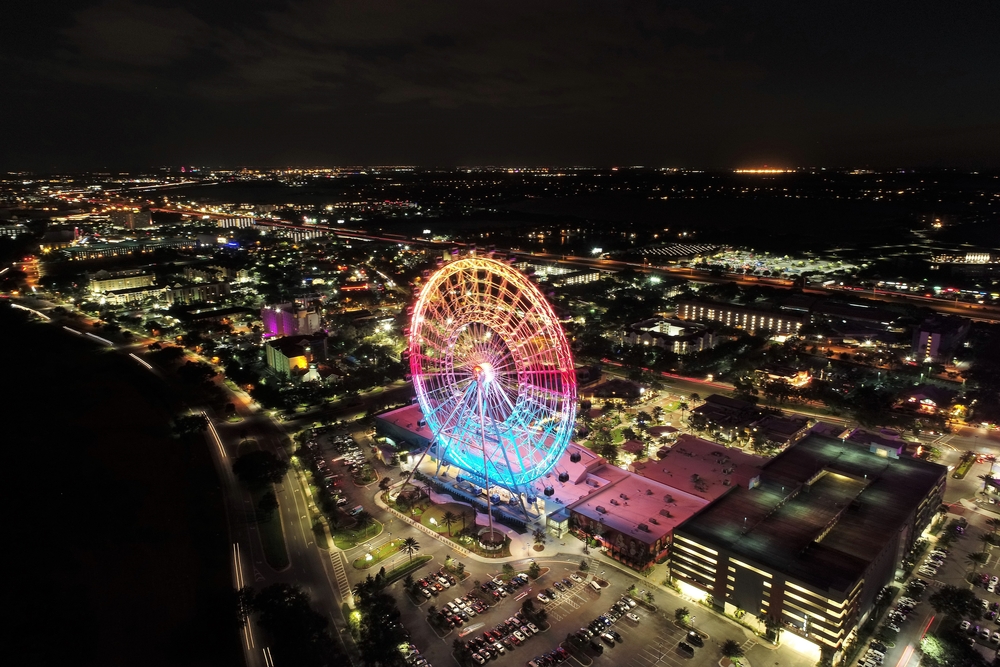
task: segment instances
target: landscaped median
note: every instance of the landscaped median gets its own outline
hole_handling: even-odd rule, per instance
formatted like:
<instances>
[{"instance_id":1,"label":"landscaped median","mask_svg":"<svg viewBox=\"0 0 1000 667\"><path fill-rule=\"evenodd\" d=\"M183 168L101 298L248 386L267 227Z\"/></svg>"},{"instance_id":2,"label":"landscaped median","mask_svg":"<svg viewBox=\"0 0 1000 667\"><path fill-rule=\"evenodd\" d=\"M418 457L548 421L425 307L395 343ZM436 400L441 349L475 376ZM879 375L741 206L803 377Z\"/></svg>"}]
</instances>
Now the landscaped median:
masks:
<instances>
[{"instance_id":1,"label":"landscaped median","mask_svg":"<svg viewBox=\"0 0 1000 667\"><path fill-rule=\"evenodd\" d=\"M400 539L394 539L382 545L358 558L353 562L353 566L357 569L367 569L377 565L400 551L404 540Z\"/></svg>"},{"instance_id":2,"label":"landscaped median","mask_svg":"<svg viewBox=\"0 0 1000 667\"><path fill-rule=\"evenodd\" d=\"M953 478L959 479L963 479L968 473L977 460L976 453L968 452L963 455L962 460L953 473Z\"/></svg>"},{"instance_id":3,"label":"landscaped median","mask_svg":"<svg viewBox=\"0 0 1000 667\"><path fill-rule=\"evenodd\" d=\"M343 529L334 531L333 535L336 547L342 550L347 550L355 547L362 543L379 535L383 530L383 524L373 519L373 523L366 529L352 530L354 529Z\"/></svg>"}]
</instances>

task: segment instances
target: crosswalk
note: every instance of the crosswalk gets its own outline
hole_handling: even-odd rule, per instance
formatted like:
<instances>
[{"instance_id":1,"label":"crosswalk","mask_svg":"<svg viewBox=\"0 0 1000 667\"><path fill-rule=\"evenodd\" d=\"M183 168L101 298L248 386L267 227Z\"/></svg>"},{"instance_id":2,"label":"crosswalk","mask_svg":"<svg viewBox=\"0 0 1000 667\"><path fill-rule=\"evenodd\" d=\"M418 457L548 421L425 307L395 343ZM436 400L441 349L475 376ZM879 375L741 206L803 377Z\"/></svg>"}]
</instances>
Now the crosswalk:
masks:
<instances>
[{"instance_id":1,"label":"crosswalk","mask_svg":"<svg viewBox=\"0 0 1000 667\"><path fill-rule=\"evenodd\" d=\"M351 592L351 587L346 572L341 551L330 551L330 561L336 580L341 600L346 601L350 598Z\"/></svg>"}]
</instances>

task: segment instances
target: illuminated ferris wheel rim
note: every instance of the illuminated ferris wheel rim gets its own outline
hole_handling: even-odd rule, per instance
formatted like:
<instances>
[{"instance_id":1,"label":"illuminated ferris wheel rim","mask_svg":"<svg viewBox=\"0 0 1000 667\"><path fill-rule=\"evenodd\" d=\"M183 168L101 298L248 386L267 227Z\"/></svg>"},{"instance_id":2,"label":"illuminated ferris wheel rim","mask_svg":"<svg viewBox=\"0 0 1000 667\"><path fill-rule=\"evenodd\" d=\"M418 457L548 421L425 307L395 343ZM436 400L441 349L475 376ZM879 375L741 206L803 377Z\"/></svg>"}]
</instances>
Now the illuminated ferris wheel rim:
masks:
<instances>
[{"instance_id":1,"label":"illuminated ferris wheel rim","mask_svg":"<svg viewBox=\"0 0 1000 667\"><path fill-rule=\"evenodd\" d=\"M527 277L509 265L489 258L469 257L451 262L432 275L422 289L413 313L409 345L411 372L417 397L442 458L493 483L508 486L521 486L551 470L568 444L575 417L576 379L569 346L551 307Z\"/></svg>"}]
</instances>

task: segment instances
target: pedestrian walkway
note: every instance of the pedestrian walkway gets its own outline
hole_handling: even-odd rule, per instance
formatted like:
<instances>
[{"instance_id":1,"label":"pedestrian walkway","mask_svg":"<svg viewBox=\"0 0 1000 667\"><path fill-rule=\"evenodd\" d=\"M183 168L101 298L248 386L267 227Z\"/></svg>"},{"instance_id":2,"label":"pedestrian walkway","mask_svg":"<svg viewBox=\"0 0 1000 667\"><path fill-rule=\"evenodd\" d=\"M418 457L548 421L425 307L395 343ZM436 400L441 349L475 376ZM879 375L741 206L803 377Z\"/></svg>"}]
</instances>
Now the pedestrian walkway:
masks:
<instances>
[{"instance_id":1,"label":"pedestrian walkway","mask_svg":"<svg viewBox=\"0 0 1000 667\"><path fill-rule=\"evenodd\" d=\"M339 592L342 601L349 601L353 593L347 575L345 566L343 560L342 552L338 549L334 549L329 552L331 565L336 579Z\"/></svg>"}]
</instances>

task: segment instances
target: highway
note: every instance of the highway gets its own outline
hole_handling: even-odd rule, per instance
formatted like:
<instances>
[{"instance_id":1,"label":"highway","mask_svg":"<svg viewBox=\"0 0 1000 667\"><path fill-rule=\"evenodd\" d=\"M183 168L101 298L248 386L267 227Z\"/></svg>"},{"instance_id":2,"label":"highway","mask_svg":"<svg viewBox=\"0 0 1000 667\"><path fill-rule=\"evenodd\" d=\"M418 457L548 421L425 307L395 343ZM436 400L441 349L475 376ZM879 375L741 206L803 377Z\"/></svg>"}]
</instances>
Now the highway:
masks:
<instances>
[{"instance_id":1,"label":"highway","mask_svg":"<svg viewBox=\"0 0 1000 667\"><path fill-rule=\"evenodd\" d=\"M599 258L535 252L524 252L519 249L496 249L499 253L522 256L572 267L616 271L627 269L654 275L667 276L702 283L723 283L734 282L741 286L767 286L789 289L794 285L792 280L780 278L749 276L736 274L714 275L709 271L687 267L677 267ZM956 300L875 290L865 290L849 286L823 286L810 285L801 290L807 294L822 296L852 296L889 303L922 306L944 314L958 315L982 322L1000 322L1000 306L962 302ZM303 225L267 218L257 218L256 223L260 225L299 231L320 231L344 238L425 246L438 248L465 247L465 243L436 241L429 239L391 234L371 234L364 231L328 225ZM233 216L179 208L157 208L152 210L219 219L229 218Z\"/></svg>"}]
</instances>

